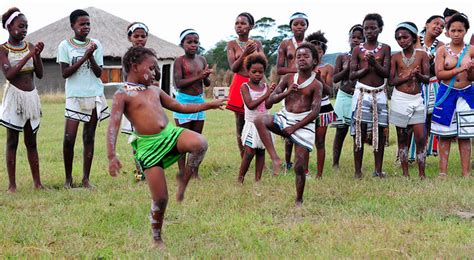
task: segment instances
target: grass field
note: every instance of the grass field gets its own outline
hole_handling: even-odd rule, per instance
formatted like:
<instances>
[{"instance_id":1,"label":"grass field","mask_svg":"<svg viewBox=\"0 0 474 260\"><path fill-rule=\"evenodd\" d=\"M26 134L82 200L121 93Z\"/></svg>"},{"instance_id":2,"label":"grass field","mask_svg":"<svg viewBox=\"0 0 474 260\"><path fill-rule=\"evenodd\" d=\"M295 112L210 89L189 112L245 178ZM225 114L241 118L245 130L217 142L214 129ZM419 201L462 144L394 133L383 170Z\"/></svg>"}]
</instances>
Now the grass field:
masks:
<instances>
[{"instance_id":1,"label":"grass field","mask_svg":"<svg viewBox=\"0 0 474 260\"><path fill-rule=\"evenodd\" d=\"M183 258L343 258L470 258L474 257L474 222L472 218L463 218L459 212L474 212L474 178L461 178L457 145L453 146L450 162L450 176L445 180L437 179L437 158L427 158L428 180L418 181L416 167L411 167L411 179L402 178L400 166L395 164L395 130L391 131L390 145L385 152L384 170L390 176L386 179L372 178L373 160L371 149L366 149L364 165L364 178L360 180L353 179L352 139L347 139L341 160L343 164L338 172L331 170L333 129L328 130L326 164L323 180L309 179L306 183L303 208L294 209L295 190L293 173L274 178L266 171L260 184L253 183L254 168L250 169L243 186L237 185L236 180L240 162L233 131L234 123L233 115L227 111L208 111L204 134L209 141L209 150L201 169L202 181L190 181L184 203L178 204L174 201L176 165L167 170L170 199L165 218L164 237L167 248L162 252L151 249L151 232L147 216L150 208L150 198L147 185L133 181L131 151L124 135L119 137L118 152L124 166L123 175L114 180L107 173L105 134L108 121L103 122L97 130L95 157L90 178L96 190L75 189L63 190L64 174L62 152L64 104L61 98L43 98L43 121L38 135L41 177L46 190L34 191L23 143L19 147L17 159L17 194L11 196L5 192L8 183L4 162L0 167L0 257L30 257L145 258L160 257ZM80 182L82 174L82 140L76 142L74 175L76 184ZM6 130L0 131L0 147L4 151ZM315 172L315 153L311 153L310 170ZM278 147L282 156L282 141L278 139ZM4 152L0 156L4 160Z\"/></svg>"}]
</instances>

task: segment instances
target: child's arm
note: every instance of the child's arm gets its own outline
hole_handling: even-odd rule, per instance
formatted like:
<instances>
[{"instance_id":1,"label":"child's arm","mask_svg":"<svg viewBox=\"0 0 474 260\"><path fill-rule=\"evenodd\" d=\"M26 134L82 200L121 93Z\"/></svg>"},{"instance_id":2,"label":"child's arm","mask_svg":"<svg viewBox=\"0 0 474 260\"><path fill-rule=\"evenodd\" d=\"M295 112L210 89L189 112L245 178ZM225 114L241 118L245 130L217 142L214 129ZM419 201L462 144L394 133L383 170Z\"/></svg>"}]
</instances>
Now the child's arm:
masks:
<instances>
[{"instance_id":1,"label":"child's arm","mask_svg":"<svg viewBox=\"0 0 474 260\"><path fill-rule=\"evenodd\" d=\"M384 47L382 48L384 53L383 58L384 58L382 64L376 61L375 57L373 54L369 54L366 56L368 62L370 66L374 68L376 74L383 78L389 78L390 74L391 54L391 50L390 46L384 44Z\"/></svg>"},{"instance_id":2,"label":"child's arm","mask_svg":"<svg viewBox=\"0 0 474 260\"><path fill-rule=\"evenodd\" d=\"M100 78L101 76L102 70L101 66L98 65L95 59L93 54L89 57L90 65L91 63L91 68L94 74L97 78ZM91 45L95 46L94 49L95 50L99 49L98 48L97 45L93 42L91 42Z\"/></svg>"},{"instance_id":3,"label":"child's arm","mask_svg":"<svg viewBox=\"0 0 474 260\"><path fill-rule=\"evenodd\" d=\"M265 105L266 109L271 109L273 105L269 100L270 96L275 90L277 85L275 84L277 83L272 82L271 86L267 89L267 93L269 93L267 98L265 100Z\"/></svg>"},{"instance_id":4,"label":"child's arm","mask_svg":"<svg viewBox=\"0 0 474 260\"><path fill-rule=\"evenodd\" d=\"M203 64L205 64L204 70L206 75L203 80L203 82L204 86L209 87L211 84L211 80L210 82L209 75L214 72L212 71L214 70L210 69L206 59L204 56L198 56L202 58L203 62Z\"/></svg>"},{"instance_id":5,"label":"child's arm","mask_svg":"<svg viewBox=\"0 0 474 260\"><path fill-rule=\"evenodd\" d=\"M74 74L80 67L83 63L87 61L92 56L96 46L95 44L91 44L87 49L83 57L81 57L78 61L71 65L67 63L61 62L60 63L61 70L63 78L67 78Z\"/></svg>"},{"instance_id":6,"label":"child's arm","mask_svg":"<svg viewBox=\"0 0 474 260\"><path fill-rule=\"evenodd\" d=\"M427 84L429 83L430 75L430 62L429 57L427 53L423 51L421 51L422 59L422 64L421 71L417 71L415 74L416 78L421 82Z\"/></svg>"},{"instance_id":7,"label":"child's arm","mask_svg":"<svg viewBox=\"0 0 474 260\"><path fill-rule=\"evenodd\" d=\"M333 82L336 83L340 82L343 79L348 77L349 76L349 72L350 70L348 64L347 65L344 59L344 55L339 55L336 59L335 69L333 78Z\"/></svg>"},{"instance_id":8,"label":"child's arm","mask_svg":"<svg viewBox=\"0 0 474 260\"><path fill-rule=\"evenodd\" d=\"M107 132L107 140L106 138L108 155L109 165L109 173L112 177L116 177L119 170L122 166L120 162L116 156L115 149L116 151L116 143L120 126L120 124L124 109L124 102L125 94L123 93L123 89L119 89L113 96L112 109L110 120Z\"/></svg>"},{"instance_id":9,"label":"child's arm","mask_svg":"<svg viewBox=\"0 0 474 260\"><path fill-rule=\"evenodd\" d=\"M43 71L44 71L43 67L43 63L41 57L41 52L42 52L44 48L44 44L43 42L39 42L35 45L31 44L34 49L35 55L34 53L33 60L34 68L36 77L40 79L43 77Z\"/></svg>"},{"instance_id":10,"label":"child's arm","mask_svg":"<svg viewBox=\"0 0 474 260\"><path fill-rule=\"evenodd\" d=\"M350 80L357 80L363 77L368 74L369 70L368 66L362 67L361 69L357 69L359 68L359 56L360 52L359 47L355 46L352 52L352 54L350 64L350 75L349 73Z\"/></svg>"},{"instance_id":11,"label":"child's arm","mask_svg":"<svg viewBox=\"0 0 474 260\"><path fill-rule=\"evenodd\" d=\"M390 74L389 80L388 81L390 86L399 86L405 83L411 79L411 74L409 74L404 77L399 77L398 74L398 62L397 64L398 58L398 54L394 54L391 59Z\"/></svg>"},{"instance_id":12,"label":"child's arm","mask_svg":"<svg viewBox=\"0 0 474 260\"><path fill-rule=\"evenodd\" d=\"M245 104L250 110L252 110L258 107L262 102L266 101L272 92L272 91L271 87L268 87L266 92L265 93L265 94L254 100L252 100L247 84L242 84L241 89L242 97ZM272 83L273 89L275 88L274 85L276 84Z\"/></svg>"},{"instance_id":13,"label":"child's arm","mask_svg":"<svg viewBox=\"0 0 474 260\"><path fill-rule=\"evenodd\" d=\"M160 90L160 100L163 106L168 109L175 112L186 113L193 113L211 109L222 109L228 99L227 98L223 99L218 99L208 102L197 104L181 104L177 102L166 93Z\"/></svg>"},{"instance_id":14,"label":"child's arm","mask_svg":"<svg viewBox=\"0 0 474 260\"><path fill-rule=\"evenodd\" d=\"M289 136L302 127L303 127L312 122L316 119L320 111L323 88L322 83L318 81L315 81L317 85L316 86L315 90L313 92L313 101L311 105L311 112L304 118L300 121L299 121L295 124L289 127L282 129L283 132Z\"/></svg>"},{"instance_id":15,"label":"child's arm","mask_svg":"<svg viewBox=\"0 0 474 260\"><path fill-rule=\"evenodd\" d=\"M285 98L293 91L297 91L298 89L296 84L292 84L292 86L291 87L287 87L288 83L288 76L293 74L288 74L284 76L284 77L276 87L274 91L273 91L268 99L268 105L272 105L279 102Z\"/></svg>"},{"instance_id":16,"label":"child's arm","mask_svg":"<svg viewBox=\"0 0 474 260\"><path fill-rule=\"evenodd\" d=\"M319 74L319 79L317 80L320 80L323 86L323 95L331 95L333 91L333 78L334 70L332 66L333 65L327 65L327 70L328 70L324 78L320 78L321 72L322 71L318 70Z\"/></svg>"},{"instance_id":17,"label":"child's arm","mask_svg":"<svg viewBox=\"0 0 474 260\"><path fill-rule=\"evenodd\" d=\"M12 67L8 59L8 50L2 47L0 47L0 60L1 68L7 80L12 81L17 75L29 59L34 56L35 52L35 50L30 50L30 52L14 66Z\"/></svg>"}]
</instances>

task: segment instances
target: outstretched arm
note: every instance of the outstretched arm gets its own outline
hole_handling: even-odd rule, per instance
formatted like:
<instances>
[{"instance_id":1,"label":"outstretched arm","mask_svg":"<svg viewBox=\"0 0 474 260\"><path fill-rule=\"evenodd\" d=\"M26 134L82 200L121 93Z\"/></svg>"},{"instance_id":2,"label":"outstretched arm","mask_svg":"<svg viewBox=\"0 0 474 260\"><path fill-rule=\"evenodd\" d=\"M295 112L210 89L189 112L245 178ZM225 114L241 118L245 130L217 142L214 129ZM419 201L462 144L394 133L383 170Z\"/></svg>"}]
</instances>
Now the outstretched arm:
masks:
<instances>
[{"instance_id":1,"label":"outstretched arm","mask_svg":"<svg viewBox=\"0 0 474 260\"><path fill-rule=\"evenodd\" d=\"M164 91L160 91L160 100L163 106L168 109L175 112L186 113L193 113L211 109L222 109L228 99L218 99L208 102L197 104L181 104L177 102L166 93Z\"/></svg>"},{"instance_id":2,"label":"outstretched arm","mask_svg":"<svg viewBox=\"0 0 474 260\"><path fill-rule=\"evenodd\" d=\"M124 100L125 96L122 89L119 89L114 95L112 105L112 110L106 137L108 155L109 165L109 174L114 177L118 176L118 172L122 166L120 162L116 156L116 143L120 126L120 124L124 109Z\"/></svg>"}]
</instances>

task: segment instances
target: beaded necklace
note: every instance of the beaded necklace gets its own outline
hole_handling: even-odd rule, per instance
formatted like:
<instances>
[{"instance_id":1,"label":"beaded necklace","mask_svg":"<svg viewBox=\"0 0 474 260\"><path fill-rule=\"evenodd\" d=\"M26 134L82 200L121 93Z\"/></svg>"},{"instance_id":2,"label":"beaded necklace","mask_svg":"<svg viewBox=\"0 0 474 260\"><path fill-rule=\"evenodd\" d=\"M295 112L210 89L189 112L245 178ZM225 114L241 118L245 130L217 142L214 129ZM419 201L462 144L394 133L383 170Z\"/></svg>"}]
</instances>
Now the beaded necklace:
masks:
<instances>
[{"instance_id":1,"label":"beaded necklace","mask_svg":"<svg viewBox=\"0 0 474 260\"><path fill-rule=\"evenodd\" d=\"M416 57L416 50L414 50L411 57L409 58L406 57L404 52L402 49L401 53L402 57L402 61L405 65L407 68L411 66L414 62Z\"/></svg>"},{"instance_id":2,"label":"beaded necklace","mask_svg":"<svg viewBox=\"0 0 474 260\"><path fill-rule=\"evenodd\" d=\"M425 36L420 36L420 43L423 48L428 52L431 54L434 54L439 43L438 39L435 39L431 45L432 46L425 46L424 37Z\"/></svg>"},{"instance_id":3,"label":"beaded necklace","mask_svg":"<svg viewBox=\"0 0 474 260\"><path fill-rule=\"evenodd\" d=\"M299 46L299 45L296 40L295 37L292 37L291 41L292 39L292 44L293 44L295 51Z\"/></svg>"},{"instance_id":4,"label":"beaded necklace","mask_svg":"<svg viewBox=\"0 0 474 260\"><path fill-rule=\"evenodd\" d=\"M359 47L360 51L366 54L375 54L381 50L382 48L382 43L379 42L377 46L374 50L368 50L364 47L364 43L360 43Z\"/></svg>"},{"instance_id":5,"label":"beaded necklace","mask_svg":"<svg viewBox=\"0 0 474 260\"><path fill-rule=\"evenodd\" d=\"M241 41L237 39L235 40L237 44L243 53L244 49L245 46L249 40L247 42Z\"/></svg>"},{"instance_id":6,"label":"beaded necklace","mask_svg":"<svg viewBox=\"0 0 474 260\"><path fill-rule=\"evenodd\" d=\"M28 45L25 41L21 41L20 45L14 45L9 41L7 41L4 45L7 49L14 52L17 52L26 51L24 50L28 49Z\"/></svg>"},{"instance_id":7,"label":"beaded necklace","mask_svg":"<svg viewBox=\"0 0 474 260\"><path fill-rule=\"evenodd\" d=\"M125 89L125 90L130 91L143 91L147 89L147 85L146 87L145 85L131 82L126 82Z\"/></svg>"},{"instance_id":8,"label":"beaded necklace","mask_svg":"<svg viewBox=\"0 0 474 260\"><path fill-rule=\"evenodd\" d=\"M453 52L450 46L450 43L449 43L447 44L446 45L446 50L448 54L454 57L459 58L461 54L463 49L460 50L458 54L457 52L457 54Z\"/></svg>"},{"instance_id":9,"label":"beaded necklace","mask_svg":"<svg viewBox=\"0 0 474 260\"><path fill-rule=\"evenodd\" d=\"M73 47L78 48L87 48L88 46L91 42L90 38L86 38L85 41L86 42L81 42L73 38L69 38L71 39L68 39L69 45L70 43Z\"/></svg>"}]
</instances>

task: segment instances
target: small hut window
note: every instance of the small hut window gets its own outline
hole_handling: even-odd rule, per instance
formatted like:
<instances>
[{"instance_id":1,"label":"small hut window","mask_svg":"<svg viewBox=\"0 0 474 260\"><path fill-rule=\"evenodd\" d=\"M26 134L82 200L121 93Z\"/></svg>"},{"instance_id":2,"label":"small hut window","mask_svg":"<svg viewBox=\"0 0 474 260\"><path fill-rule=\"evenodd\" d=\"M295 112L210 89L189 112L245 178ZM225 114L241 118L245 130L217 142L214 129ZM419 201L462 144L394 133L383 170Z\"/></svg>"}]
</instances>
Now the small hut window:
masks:
<instances>
[{"instance_id":1,"label":"small hut window","mask_svg":"<svg viewBox=\"0 0 474 260\"><path fill-rule=\"evenodd\" d=\"M105 83L118 82L122 82L122 67L120 66L104 66L103 69L101 77L102 82Z\"/></svg>"}]
</instances>

